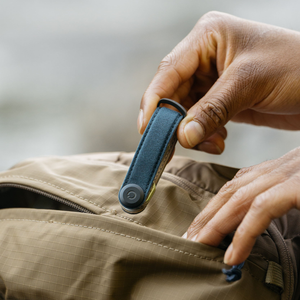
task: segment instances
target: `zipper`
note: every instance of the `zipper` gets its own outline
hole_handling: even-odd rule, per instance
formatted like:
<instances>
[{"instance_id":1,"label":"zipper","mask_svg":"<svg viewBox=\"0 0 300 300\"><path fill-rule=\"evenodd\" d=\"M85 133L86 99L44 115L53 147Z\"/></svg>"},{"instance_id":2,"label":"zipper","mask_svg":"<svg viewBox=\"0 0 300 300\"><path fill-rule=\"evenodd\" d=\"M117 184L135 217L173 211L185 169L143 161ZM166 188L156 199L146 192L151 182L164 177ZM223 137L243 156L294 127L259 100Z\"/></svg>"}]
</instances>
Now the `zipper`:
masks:
<instances>
[{"instance_id":1,"label":"zipper","mask_svg":"<svg viewBox=\"0 0 300 300\"><path fill-rule=\"evenodd\" d=\"M84 213L95 214L95 213L88 209L87 209L84 207L74 203L69 200L56 196L44 191L23 185L18 184L6 183L2 183L4 184L0 184L0 188L3 187L9 187L21 189L29 191L49 198L55 201L59 202L77 210L78 211Z\"/></svg>"},{"instance_id":2,"label":"zipper","mask_svg":"<svg viewBox=\"0 0 300 300\"><path fill-rule=\"evenodd\" d=\"M84 207L74 203L69 200L54 195L44 191L23 185L19 184L7 183L0 183L0 188L3 187L10 187L17 188L25 190L39 194L47 197L55 201L57 201L84 213L95 214L94 212ZM192 183L184 179L173 174L166 172L164 172L161 177L171 182L184 189L197 195L197 191L198 187ZM126 166L119 164L119 166L126 168Z\"/></svg>"}]
</instances>

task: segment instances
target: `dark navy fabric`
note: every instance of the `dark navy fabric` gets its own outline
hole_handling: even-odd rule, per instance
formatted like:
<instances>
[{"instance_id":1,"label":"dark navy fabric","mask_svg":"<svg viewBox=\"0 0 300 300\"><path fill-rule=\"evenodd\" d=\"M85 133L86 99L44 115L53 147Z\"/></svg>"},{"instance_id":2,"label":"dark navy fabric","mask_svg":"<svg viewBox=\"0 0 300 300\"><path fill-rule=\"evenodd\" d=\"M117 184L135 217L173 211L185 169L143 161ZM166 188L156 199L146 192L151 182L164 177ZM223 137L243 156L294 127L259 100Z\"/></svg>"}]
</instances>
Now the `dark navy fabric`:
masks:
<instances>
[{"instance_id":1,"label":"dark navy fabric","mask_svg":"<svg viewBox=\"0 0 300 300\"><path fill-rule=\"evenodd\" d=\"M147 196L152 185L155 175L162 160L166 149L172 137L176 132L177 127L183 118L181 114L165 107L158 107L154 113L143 135L122 186L133 183L139 185Z\"/></svg>"}]
</instances>

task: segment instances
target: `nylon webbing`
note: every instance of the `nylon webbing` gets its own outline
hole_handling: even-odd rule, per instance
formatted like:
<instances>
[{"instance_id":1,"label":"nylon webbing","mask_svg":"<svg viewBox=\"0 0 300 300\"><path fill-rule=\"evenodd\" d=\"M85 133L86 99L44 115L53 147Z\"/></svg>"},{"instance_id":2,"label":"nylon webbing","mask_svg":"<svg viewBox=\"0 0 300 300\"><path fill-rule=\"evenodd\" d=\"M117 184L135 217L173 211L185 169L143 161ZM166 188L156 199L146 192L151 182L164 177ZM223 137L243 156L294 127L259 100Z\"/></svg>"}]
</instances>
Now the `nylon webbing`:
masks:
<instances>
[{"instance_id":1,"label":"nylon webbing","mask_svg":"<svg viewBox=\"0 0 300 300\"><path fill-rule=\"evenodd\" d=\"M266 275L265 282L266 286L275 292L279 294L280 294L283 292L284 288L284 284L282 271L282 267L278 264L276 262L270 261L269 260L268 267Z\"/></svg>"}]
</instances>

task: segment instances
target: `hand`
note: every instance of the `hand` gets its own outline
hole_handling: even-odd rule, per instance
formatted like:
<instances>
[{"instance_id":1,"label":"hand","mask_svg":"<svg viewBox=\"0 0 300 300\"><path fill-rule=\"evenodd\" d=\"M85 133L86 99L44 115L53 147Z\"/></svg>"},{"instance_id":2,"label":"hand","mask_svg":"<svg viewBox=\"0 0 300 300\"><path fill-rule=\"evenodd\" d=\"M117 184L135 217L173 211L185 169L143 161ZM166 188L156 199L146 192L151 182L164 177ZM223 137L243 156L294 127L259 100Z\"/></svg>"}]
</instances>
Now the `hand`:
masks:
<instances>
[{"instance_id":1,"label":"hand","mask_svg":"<svg viewBox=\"0 0 300 300\"><path fill-rule=\"evenodd\" d=\"M177 135L182 147L193 148L215 154L219 154L224 150L226 134L224 126L229 120L284 129L295 130L300 130L300 33L264 24L249 21L218 12L211 12L202 17L187 37L175 47L173 51L163 59L156 74L142 98L140 114L138 120L138 130L143 132L160 99L166 97L180 102L188 111L187 117L180 124Z\"/></svg>"},{"instance_id":2,"label":"hand","mask_svg":"<svg viewBox=\"0 0 300 300\"><path fill-rule=\"evenodd\" d=\"M228 234L236 230L231 244L227 250L224 258L224 262L230 265L239 264L248 257L257 237L269 226L271 220L282 216L287 213L290 209L295 208L300 209L300 147L288 153L279 159L268 161L252 167L241 169L232 180L225 184L216 196L212 198L202 212L198 215L190 226L187 232L187 238L213 246L217 246L223 239Z\"/></svg>"}]
</instances>

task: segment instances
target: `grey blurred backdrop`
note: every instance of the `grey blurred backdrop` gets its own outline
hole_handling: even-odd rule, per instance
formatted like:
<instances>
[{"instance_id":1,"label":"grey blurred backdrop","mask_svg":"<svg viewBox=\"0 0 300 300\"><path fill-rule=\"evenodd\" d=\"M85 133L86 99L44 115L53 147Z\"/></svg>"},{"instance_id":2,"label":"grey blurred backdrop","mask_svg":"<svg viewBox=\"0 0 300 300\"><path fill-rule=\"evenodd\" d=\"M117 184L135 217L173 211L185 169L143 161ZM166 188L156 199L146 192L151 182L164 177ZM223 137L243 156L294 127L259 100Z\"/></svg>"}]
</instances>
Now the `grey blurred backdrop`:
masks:
<instances>
[{"instance_id":1,"label":"grey blurred backdrop","mask_svg":"<svg viewBox=\"0 0 300 300\"><path fill-rule=\"evenodd\" d=\"M4 170L19 161L29 157L51 155L66 155L87 152L110 151L135 151L140 138L136 128L136 122L141 96L155 73L158 65L162 58L171 51L174 46L184 38L202 15L211 10L223 11L240 17L272 24L300 31L299 1L254 0L250 1L218 0L203 1L185 0L88 0L82 1L72 0L0 0L0 170ZM253 165L268 159L276 158L299 145L300 132L287 132L260 127L256 128L248 125L227 124L228 137L225 151L220 157L184 149L178 145L177 154L193 157L198 160L210 161L238 167Z\"/></svg>"}]
</instances>

